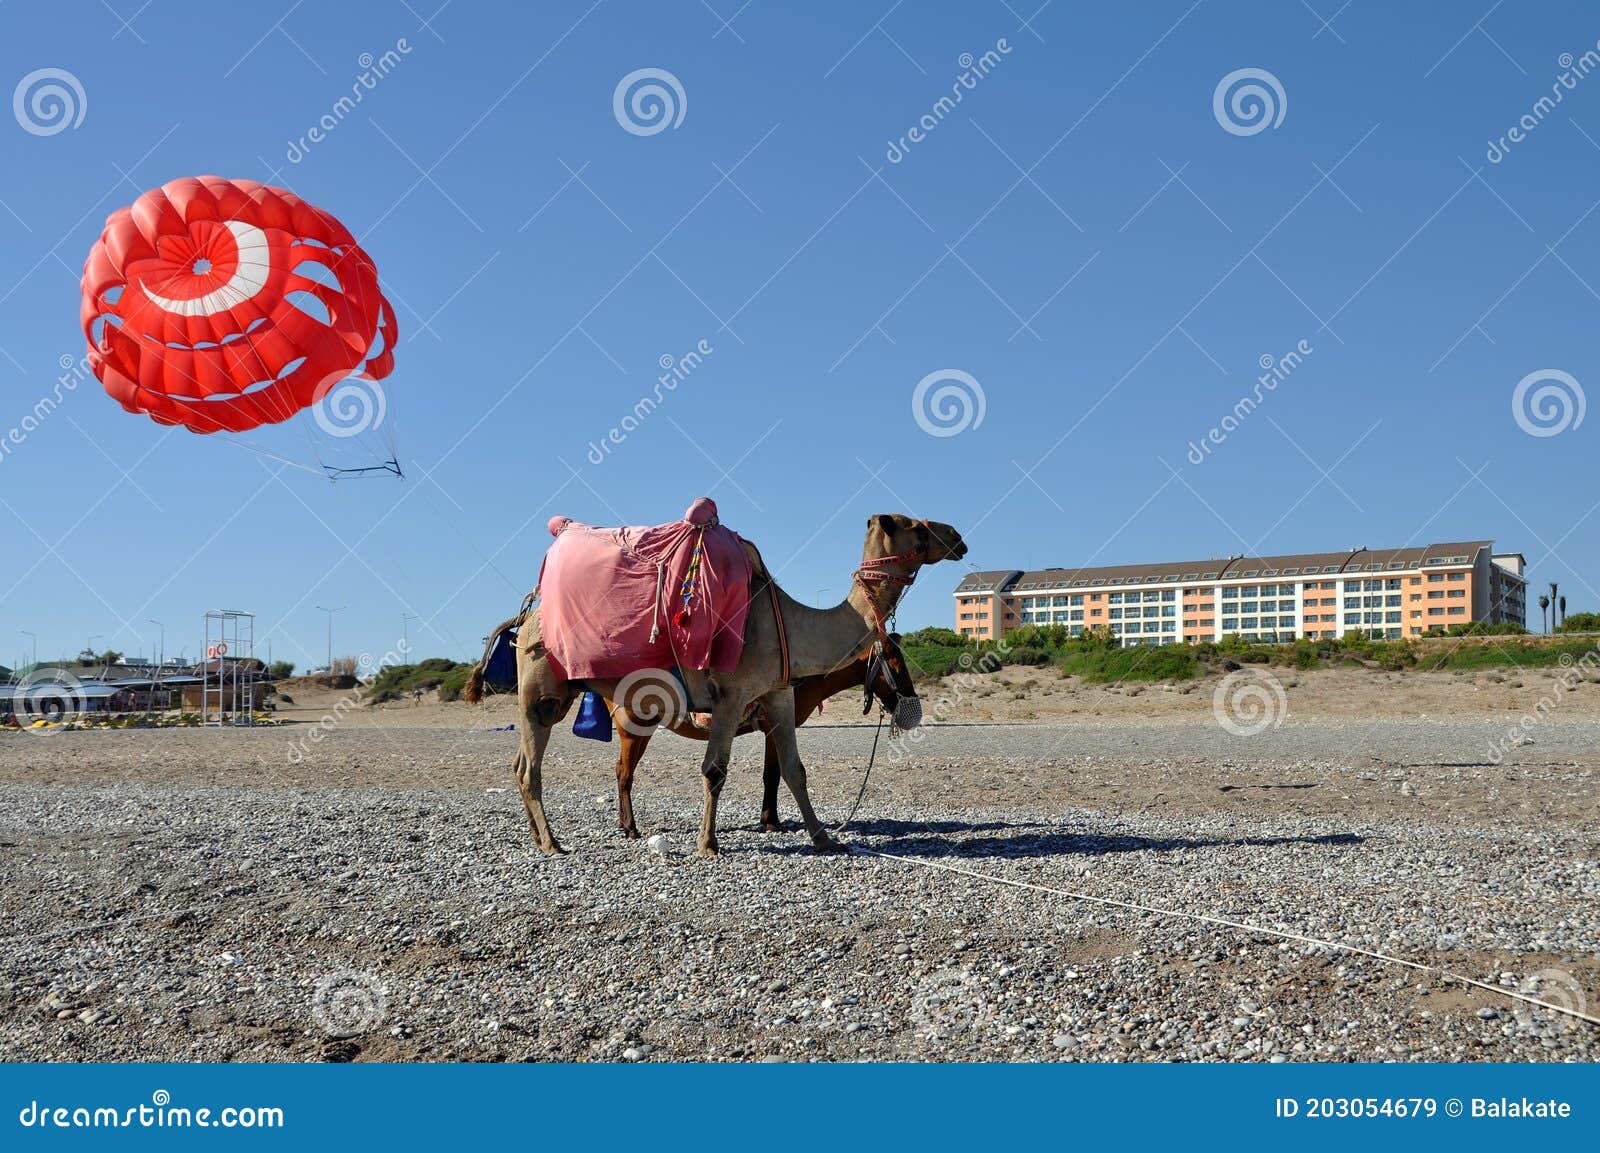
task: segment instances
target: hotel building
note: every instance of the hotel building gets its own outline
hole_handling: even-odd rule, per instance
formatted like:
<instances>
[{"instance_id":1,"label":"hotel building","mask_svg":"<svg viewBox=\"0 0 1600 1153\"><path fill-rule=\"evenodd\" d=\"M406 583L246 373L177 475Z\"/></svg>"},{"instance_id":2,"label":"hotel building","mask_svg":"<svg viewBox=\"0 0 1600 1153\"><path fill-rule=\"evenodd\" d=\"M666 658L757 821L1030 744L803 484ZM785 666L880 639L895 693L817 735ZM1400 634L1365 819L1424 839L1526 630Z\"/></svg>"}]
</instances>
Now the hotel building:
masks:
<instances>
[{"instance_id":1,"label":"hotel building","mask_svg":"<svg viewBox=\"0 0 1600 1153\"><path fill-rule=\"evenodd\" d=\"M1214 642L1230 634L1265 643L1307 638L1336 638L1353 629L1375 638L1409 638L1472 621L1526 625L1524 557L1519 553L1494 553L1492 540L1384 550L1358 549L1338 552L1037 571L1007 570L969 573L955 589L955 632L978 640L995 639L1026 624L1063 624L1074 636L1089 628L1107 630L1124 645Z\"/></svg>"}]
</instances>

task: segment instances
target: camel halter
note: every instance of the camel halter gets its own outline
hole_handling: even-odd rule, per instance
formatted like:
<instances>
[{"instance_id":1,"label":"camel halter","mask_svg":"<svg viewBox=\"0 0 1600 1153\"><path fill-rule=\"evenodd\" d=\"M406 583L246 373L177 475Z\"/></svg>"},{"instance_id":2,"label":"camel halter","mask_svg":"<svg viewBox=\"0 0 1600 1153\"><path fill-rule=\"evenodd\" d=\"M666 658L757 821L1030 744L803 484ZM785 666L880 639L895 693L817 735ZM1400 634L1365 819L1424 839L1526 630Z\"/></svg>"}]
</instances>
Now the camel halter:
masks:
<instances>
[{"instance_id":1,"label":"camel halter","mask_svg":"<svg viewBox=\"0 0 1600 1153\"><path fill-rule=\"evenodd\" d=\"M910 552L877 558L864 559L853 575L853 582L861 586L872 611L880 643L886 642L888 633L884 615L879 606L873 590L874 585L881 584L900 589L911 586L915 579L915 574L907 575L883 571L884 566L899 563L922 563L919 553Z\"/></svg>"},{"instance_id":2,"label":"camel halter","mask_svg":"<svg viewBox=\"0 0 1600 1153\"><path fill-rule=\"evenodd\" d=\"M903 730L918 728L921 722L922 710L920 700L909 684L905 688L901 686L882 642L875 642L863 682L863 716L870 714L874 700L874 684L880 674L886 680L895 697L895 706L889 711L892 736Z\"/></svg>"}]
</instances>

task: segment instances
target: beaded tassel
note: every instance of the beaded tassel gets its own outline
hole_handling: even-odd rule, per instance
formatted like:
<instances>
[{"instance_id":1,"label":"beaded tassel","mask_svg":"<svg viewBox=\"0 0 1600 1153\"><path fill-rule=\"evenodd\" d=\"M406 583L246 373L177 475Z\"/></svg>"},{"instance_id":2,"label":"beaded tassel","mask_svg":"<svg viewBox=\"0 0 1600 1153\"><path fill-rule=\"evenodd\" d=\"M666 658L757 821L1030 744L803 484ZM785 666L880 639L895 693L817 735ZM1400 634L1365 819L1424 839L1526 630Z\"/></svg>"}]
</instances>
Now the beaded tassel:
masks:
<instances>
[{"instance_id":1,"label":"beaded tassel","mask_svg":"<svg viewBox=\"0 0 1600 1153\"><path fill-rule=\"evenodd\" d=\"M703 552L703 542L704 528L698 532L695 546L687 569L679 591L682 606L674 617L674 623L681 628L687 627L692 610L692 602L698 589L698 582Z\"/></svg>"}]
</instances>

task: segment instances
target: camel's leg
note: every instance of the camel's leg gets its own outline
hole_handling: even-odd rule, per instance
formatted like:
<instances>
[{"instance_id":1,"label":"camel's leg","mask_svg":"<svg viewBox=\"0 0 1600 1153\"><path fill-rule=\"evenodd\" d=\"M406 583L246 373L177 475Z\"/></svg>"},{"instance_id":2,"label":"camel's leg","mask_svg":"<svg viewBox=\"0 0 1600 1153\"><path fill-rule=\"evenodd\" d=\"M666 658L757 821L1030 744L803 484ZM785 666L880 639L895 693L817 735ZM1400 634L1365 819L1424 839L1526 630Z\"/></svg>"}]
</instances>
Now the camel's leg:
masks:
<instances>
[{"instance_id":1,"label":"camel's leg","mask_svg":"<svg viewBox=\"0 0 1600 1153\"><path fill-rule=\"evenodd\" d=\"M764 744L765 756L763 775L763 795L760 821L762 830L770 832L781 830L781 823L777 809L777 792L781 774L781 761L776 743L770 729L765 734Z\"/></svg>"},{"instance_id":2,"label":"camel's leg","mask_svg":"<svg viewBox=\"0 0 1600 1153\"><path fill-rule=\"evenodd\" d=\"M816 817L807 790L805 769L800 759L796 737L792 690L786 688L770 694L763 700L768 714L773 722L769 738L776 743L781 775L793 795L804 825L816 848L820 850L830 850L842 847L823 827Z\"/></svg>"},{"instance_id":3,"label":"camel's leg","mask_svg":"<svg viewBox=\"0 0 1600 1153\"><path fill-rule=\"evenodd\" d=\"M731 695L718 700L713 706L712 717L707 749L702 766L702 777L704 790L704 808L697 852L702 856L716 856L720 850L716 834L716 812L718 799L727 775L733 742L743 710L743 700Z\"/></svg>"},{"instance_id":4,"label":"camel's leg","mask_svg":"<svg viewBox=\"0 0 1600 1153\"><path fill-rule=\"evenodd\" d=\"M619 757L615 767L617 779L619 814L619 826L624 836L636 840L640 835L636 825L631 802L631 791L635 770L649 744L652 732L623 708L617 708L614 714L620 741Z\"/></svg>"},{"instance_id":5,"label":"camel's leg","mask_svg":"<svg viewBox=\"0 0 1600 1153\"><path fill-rule=\"evenodd\" d=\"M542 801L542 762L553 727L561 720L571 705L572 691L552 675L544 661L537 658L524 663L519 673L520 750L515 763L515 775L533 836L540 850L548 854L557 854L563 851L551 833Z\"/></svg>"}]
</instances>

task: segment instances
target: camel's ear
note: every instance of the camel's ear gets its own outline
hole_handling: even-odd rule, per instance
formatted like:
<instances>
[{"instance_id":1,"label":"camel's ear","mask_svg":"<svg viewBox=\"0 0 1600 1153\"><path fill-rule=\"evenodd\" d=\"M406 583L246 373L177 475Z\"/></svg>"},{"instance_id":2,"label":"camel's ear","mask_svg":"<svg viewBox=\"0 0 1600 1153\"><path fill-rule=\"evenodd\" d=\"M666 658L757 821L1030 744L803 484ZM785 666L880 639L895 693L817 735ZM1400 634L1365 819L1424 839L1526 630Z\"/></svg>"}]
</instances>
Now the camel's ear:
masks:
<instances>
[{"instance_id":1,"label":"camel's ear","mask_svg":"<svg viewBox=\"0 0 1600 1153\"><path fill-rule=\"evenodd\" d=\"M877 514L870 523L875 523L880 530L887 536L892 538L896 532L898 527L895 518L892 514Z\"/></svg>"}]
</instances>

